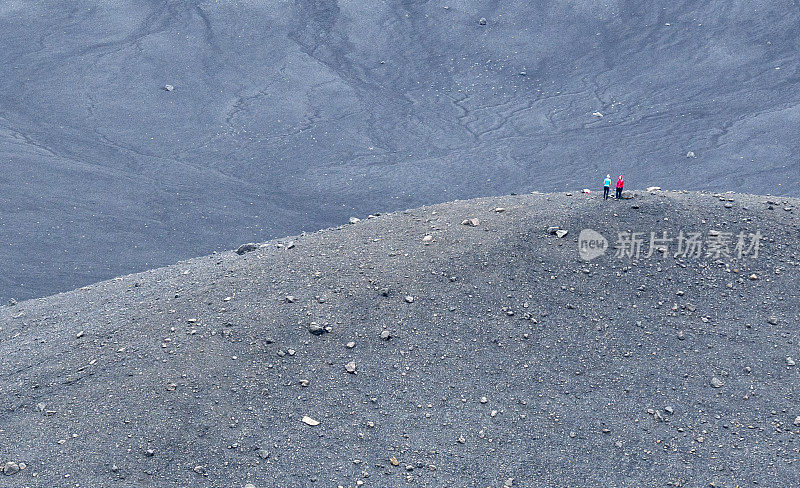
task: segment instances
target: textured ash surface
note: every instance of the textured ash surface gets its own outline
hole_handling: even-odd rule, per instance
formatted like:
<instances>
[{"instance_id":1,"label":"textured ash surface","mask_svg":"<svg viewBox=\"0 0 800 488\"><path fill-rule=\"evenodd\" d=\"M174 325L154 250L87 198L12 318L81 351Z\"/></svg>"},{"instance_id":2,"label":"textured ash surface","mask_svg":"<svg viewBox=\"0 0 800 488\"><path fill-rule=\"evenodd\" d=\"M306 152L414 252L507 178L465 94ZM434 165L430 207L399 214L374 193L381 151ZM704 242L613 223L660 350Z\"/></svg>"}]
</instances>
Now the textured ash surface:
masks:
<instances>
[{"instance_id":1,"label":"textured ash surface","mask_svg":"<svg viewBox=\"0 0 800 488\"><path fill-rule=\"evenodd\" d=\"M598 186L606 173L625 173L632 188L663 187L797 196L800 113L798 109L798 29L800 13L796 2L654 1L579 1L286 2L161 0L43 1L5 0L0 7L0 246L0 299L44 296L123 274L164 265L246 243L345 223L350 215L390 211L461 198Z\"/></svg>"},{"instance_id":2,"label":"textured ash surface","mask_svg":"<svg viewBox=\"0 0 800 488\"><path fill-rule=\"evenodd\" d=\"M741 194L637 193L632 200L603 202L583 195L535 194L454 202L361 220L355 224L275 241L241 256L229 251L0 309L0 436L0 462L26 463L25 469L2 479L3 486L282 486L420 486L501 486L513 477L513 487L797 486L800 482L800 427L792 424L800 414L800 371L787 358L800 358L798 200ZM613 241L616 232L761 231L765 237L759 257L740 260L649 258L634 262L607 254L588 264L578 260L576 234L587 226L601 231ZM546 232L548 225L570 230L562 240ZM460 223L471 217L480 220L475 228ZM302 422L304 415L319 422L315 427Z\"/></svg>"}]
</instances>

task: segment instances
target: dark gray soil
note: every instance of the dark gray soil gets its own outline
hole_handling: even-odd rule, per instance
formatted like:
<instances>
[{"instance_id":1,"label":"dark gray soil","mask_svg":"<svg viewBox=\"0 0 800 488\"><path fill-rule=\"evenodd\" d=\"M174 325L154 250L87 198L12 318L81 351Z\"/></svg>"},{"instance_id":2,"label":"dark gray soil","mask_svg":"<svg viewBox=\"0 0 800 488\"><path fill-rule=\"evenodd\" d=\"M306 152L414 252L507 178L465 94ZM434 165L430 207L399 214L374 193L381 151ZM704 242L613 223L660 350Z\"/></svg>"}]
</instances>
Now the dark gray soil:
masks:
<instances>
[{"instance_id":1,"label":"dark gray soil","mask_svg":"<svg viewBox=\"0 0 800 488\"><path fill-rule=\"evenodd\" d=\"M791 0L761 2L628 0L400 1L378 2L193 0L39 1L3 0L0 11L0 300L38 297L238 245L345 223L349 215L391 211L462 198L599 186L606 173L625 174L631 188L659 187L799 196L800 102L800 8Z\"/></svg>"},{"instance_id":2,"label":"dark gray soil","mask_svg":"<svg viewBox=\"0 0 800 488\"><path fill-rule=\"evenodd\" d=\"M0 484L11 487L184 486L243 487L373 486L672 487L800 486L800 306L799 200L786 198L653 191L631 194L628 200L601 202L596 195L536 194L460 201L360 220L351 225L269 242L255 250L228 251L0 309L0 466L9 471ZM614 245L619 232L666 233L762 233L760 255L674 257L675 249L633 259L616 256L613 249L589 263L579 260L577 234L586 227L599 231ZM547 231L552 225L569 232L562 239Z\"/></svg>"}]
</instances>

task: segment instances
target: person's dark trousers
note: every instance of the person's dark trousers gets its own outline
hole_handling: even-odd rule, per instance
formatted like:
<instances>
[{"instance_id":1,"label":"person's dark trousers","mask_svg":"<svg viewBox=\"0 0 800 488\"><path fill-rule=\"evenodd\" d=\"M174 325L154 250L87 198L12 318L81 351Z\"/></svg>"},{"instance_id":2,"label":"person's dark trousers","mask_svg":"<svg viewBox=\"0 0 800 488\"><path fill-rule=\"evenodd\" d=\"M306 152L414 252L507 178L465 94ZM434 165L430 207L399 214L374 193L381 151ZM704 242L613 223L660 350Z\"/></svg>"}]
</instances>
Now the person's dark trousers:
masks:
<instances>
[{"instance_id":1,"label":"person's dark trousers","mask_svg":"<svg viewBox=\"0 0 800 488\"><path fill-rule=\"evenodd\" d=\"M622 197L622 193L623 189L621 188L616 188L616 197L617 199L621 199Z\"/></svg>"},{"instance_id":2,"label":"person's dark trousers","mask_svg":"<svg viewBox=\"0 0 800 488\"><path fill-rule=\"evenodd\" d=\"M606 186L604 186L604 200L606 200L610 197L609 196L610 187Z\"/></svg>"}]
</instances>

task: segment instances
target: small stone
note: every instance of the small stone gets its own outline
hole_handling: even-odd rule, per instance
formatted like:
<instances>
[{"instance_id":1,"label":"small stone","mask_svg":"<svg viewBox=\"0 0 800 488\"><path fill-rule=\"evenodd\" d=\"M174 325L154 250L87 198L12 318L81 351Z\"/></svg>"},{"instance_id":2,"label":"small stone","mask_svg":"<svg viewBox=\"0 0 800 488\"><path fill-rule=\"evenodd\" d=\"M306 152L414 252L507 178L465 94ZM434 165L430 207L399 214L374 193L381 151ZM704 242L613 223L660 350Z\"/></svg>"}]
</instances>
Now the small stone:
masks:
<instances>
[{"instance_id":1,"label":"small stone","mask_svg":"<svg viewBox=\"0 0 800 488\"><path fill-rule=\"evenodd\" d=\"M485 18L480 18L478 22L479 22L479 25L486 25L487 23L487 19Z\"/></svg>"},{"instance_id":2,"label":"small stone","mask_svg":"<svg viewBox=\"0 0 800 488\"><path fill-rule=\"evenodd\" d=\"M174 90L174 86L170 84L166 84L164 87L164 90L170 92Z\"/></svg>"},{"instance_id":3,"label":"small stone","mask_svg":"<svg viewBox=\"0 0 800 488\"><path fill-rule=\"evenodd\" d=\"M250 252L254 251L258 249L258 245L254 243L245 243L240 246L235 252L239 255L243 255Z\"/></svg>"},{"instance_id":4,"label":"small stone","mask_svg":"<svg viewBox=\"0 0 800 488\"><path fill-rule=\"evenodd\" d=\"M479 219L475 218L470 218L472 219L466 219L461 222L461 225L469 226L473 227L477 227L480 223Z\"/></svg>"},{"instance_id":5,"label":"small stone","mask_svg":"<svg viewBox=\"0 0 800 488\"><path fill-rule=\"evenodd\" d=\"M749 279L754 281L759 279L759 277L758 275L754 273L749 276Z\"/></svg>"},{"instance_id":6,"label":"small stone","mask_svg":"<svg viewBox=\"0 0 800 488\"><path fill-rule=\"evenodd\" d=\"M85 334L85 332L83 331L81 331L76 334L76 338L78 338L78 339L84 336Z\"/></svg>"},{"instance_id":7,"label":"small stone","mask_svg":"<svg viewBox=\"0 0 800 488\"><path fill-rule=\"evenodd\" d=\"M391 457L389 460L392 465L395 466L399 466L399 462L395 457Z\"/></svg>"},{"instance_id":8,"label":"small stone","mask_svg":"<svg viewBox=\"0 0 800 488\"><path fill-rule=\"evenodd\" d=\"M463 435L458 438L458 443L463 444L467 441L466 440Z\"/></svg>"},{"instance_id":9,"label":"small stone","mask_svg":"<svg viewBox=\"0 0 800 488\"><path fill-rule=\"evenodd\" d=\"M7 305L12 307L17 305L19 303L13 298L12 298L8 300Z\"/></svg>"},{"instance_id":10,"label":"small stone","mask_svg":"<svg viewBox=\"0 0 800 488\"><path fill-rule=\"evenodd\" d=\"M360 219L356 217L350 217L349 219L349 223L351 224L355 224L361 221L360 220Z\"/></svg>"},{"instance_id":11,"label":"small stone","mask_svg":"<svg viewBox=\"0 0 800 488\"><path fill-rule=\"evenodd\" d=\"M288 303L294 303L296 299L295 298L295 297L291 295L287 295L286 297L285 295L285 301Z\"/></svg>"},{"instance_id":12,"label":"small stone","mask_svg":"<svg viewBox=\"0 0 800 488\"><path fill-rule=\"evenodd\" d=\"M487 397L484 396L480 398L480 403L482 404L486 404L488 401Z\"/></svg>"},{"instance_id":13,"label":"small stone","mask_svg":"<svg viewBox=\"0 0 800 488\"><path fill-rule=\"evenodd\" d=\"M547 228L547 232L552 235L555 235L556 233L560 228L557 226L550 226Z\"/></svg>"},{"instance_id":14,"label":"small stone","mask_svg":"<svg viewBox=\"0 0 800 488\"><path fill-rule=\"evenodd\" d=\"M248 484L245 484L244 488L256 488L256 486L255 485L251 483L246 483Z\"/></svg>"},{"instance_id":15,"label":"small stone","mask_svg":"<svg viewBox=\"0 0 800 488\"><path fill-rule=\"evenodd\" d=\"M794 419L793 424L795 426L796 426L800 427L800 416L798 416Z\"/></svg>"},{"instance_id":16,"label":"small stone","mask_svg":"<svg viewBox=\"0 0 800 488\"><path fill-rule=\"evenodd\" d=\"M661 189L661 187L655 186L650 186L652 187L647 187L646 191L651 192L660 191Z\"/></svg>"},{"instance_id":17,"label":"small stone","mask_svg":"<svg viewBox=\"0 0 800 488\"><path fill-rule=\"evenodd\" d=\"M425 235L422 240L424 244L425 243L429 243L432 242L433 238L433 236L429 234L427 235Z\"/></svg>"},{"instance_id":18,"label":"small stone","mask_svg":"<svg viewBox=\"0 0 800 488\"><path fill-rule=\"evenodd\" d=\"M349 341L346 345L347 348L351 349L355 347L355 342Z\"/></svg>"},{"instance_id":19,"label":"small stone","mask_svg":"<svg viewBox=\"0 0 800 488\"><path fill-rule=\"evenodd\" d=\"M207 472L205 467L201 465L198 465L193 468L193 470L194 472L203 476L204 476L208 473Z\"/></svg>"},{"instance_id":20,"label":"small stone","mask_svg":"<svg viewBox=\"0 0 800 488\"><path fill-rule=\"evenodd\" d=\"M503 207L498 207L493 210L497 213L502 213L506 211L507 210Z\"/></svg>"},{"instance_id":21,"label":"small stone","mask_svg":"<svg viewBox=\"0 0 800 488\"><path fill-rule=\"evenodd\" d=\"M688 151L686 155L687 158L695 158L696 156L694 152L692 151Z\"/></svg>"},{"instance_id":22,"label":"small stone","mask_svg":"<svg viewBox=\"0 0 800 488\"><path fill-rule=\"evenodd\" d=\"M562 238L566 236L568 233L568 231L563 229L560 229L556 231L555 234L558 238Z\"/></svg>"},{"instance_id":23,"label":"small stone","mask_svg":"<svg viewBox=\"0 0 800 488\"><path fill-rule=\"evenodd\" d=\"M348 373L353 374L357 373L356 372L356 364L353 360L345 365L345 369Z\"/></svg>"},{"instance_id":24,"label":"small stone","mask_svg":"<svg viewBox=\"0 0 800 488\"><path fill-rule=\"evenodd\" d=\"M673 414L674 412L674 408L671 406L666 406L665 408L664 406L664 411L668 413L669 414Z\"/></svg>"},{"instance_id":25,"label":"small stone","mask_svg":"<svg viewBox=\"0 0 800 488\"><path fill-rule=\"evenodd\" d=\"M320 422L308 416L303 416L301 420L304 423L310 426L316 426L320 424Z\"/></svg>"},{"instance_id":26,"label":"small stone","mask_svg":"<svg viewBox=\"0 0 800 488\"><path fill-rule=\"evenodd\" d=\"M259 458L266 460L267 459L270 457L270 452L264 449L260 449L259 448L258 453Z\"/></svg>"},{"instance_id":27,"label":"small stone","mask_svg":"<svg viewBox=\"0 0 800 488\"><path fill-rule=\"evenodd\" d=\"M391 333L387 330L382 330L380 334L380 338L383 340L389 340L391 337Z\"/></svg>"},{"instance_id":28,"label":"small stone","mask_svg":"<svg viewBox=\"0 0 800 488\"><path fill-rule=\"evenodd\" d=\"M10 476L15 474L19 472L20 471L20 467L17 463L12 461L8 461L3 465L3 469L2 470L5 475Z\"/></svg>"},{"instance_id":29,"label":"small stone","mask_svg":"<svg viewBox=\"0 0 800 488\"><path fill-rule=\"evenodd\" d=\"M148 449L145 451L145 455L148 457L150 457L154 456L155 451L152 449Z\"/></svg>"},{"instance_id":30,"label":"small stone","mask_svg":"<svg viewBox=\"0 0 800 488\"><path fill-rule=\"evenodd\" d=\"M777 317L773 316L772 316L767 319L767 322L772 325L776 325L778 324L778 320Z\"/></svg>"},{"instance_id":31,"label":"small stone","mask_svg":"<svg viewBox=\"0 0 800 488\"><path fill-rule=\"evenodd\" d=\"M724 386L724 382L720 379L715 376L711 379L710 383L713 388L720 388Z\"/></svg>"},{"instance_id":32,"label":"small stone","mask_svg":"<svg viewBox=\"0 0 800 488\"><path fill-rule=\"evenodd\" d=\"M413 303L414 301L414 297L409 295L408 295L403 299L408 303Z\"/></svg>"},{"instance_id":33,"label":"small stone","mask_svg":"<svg viewBox=\"0 0 800 488\"><path fill-rule=\"evenodd\" d=\"M325 333L327 331L325 327L315 322L311 322L311 323L308 327L309 332L313 335L321 335Z\"/></svg>"},{"instance_id":34,"label":"small stone","mask_svg":"<svg viewBox=\"0 0 800 488\"><path fill-rule=\"evenodd\" d=\"M795 366L796 364L795 359L794 361L792 357L787 357L786 360L786 364L789 366Z\"/></svg>"}]
</instances>

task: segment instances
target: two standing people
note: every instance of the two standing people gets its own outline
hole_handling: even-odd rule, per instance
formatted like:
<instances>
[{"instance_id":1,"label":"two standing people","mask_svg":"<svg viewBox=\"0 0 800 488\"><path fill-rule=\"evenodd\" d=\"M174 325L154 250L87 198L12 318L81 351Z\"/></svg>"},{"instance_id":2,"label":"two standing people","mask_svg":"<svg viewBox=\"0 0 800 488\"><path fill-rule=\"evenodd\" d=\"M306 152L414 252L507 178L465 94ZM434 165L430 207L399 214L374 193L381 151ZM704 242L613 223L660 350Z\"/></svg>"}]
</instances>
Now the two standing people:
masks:
<instances>
[{"instance_id":1,"label":"two standing people","mask_svg":"<svg viewBox=\"0 0 800 488\"><path fill-rule=\"evenodd\" d=\"M616 199L621 199L624 186L624 179L622 175L620 175L616 183ZM611 184L612 182L609 175L607 175L604 181L604 200L608 200Z\"/></svg>"}]
</instances>

